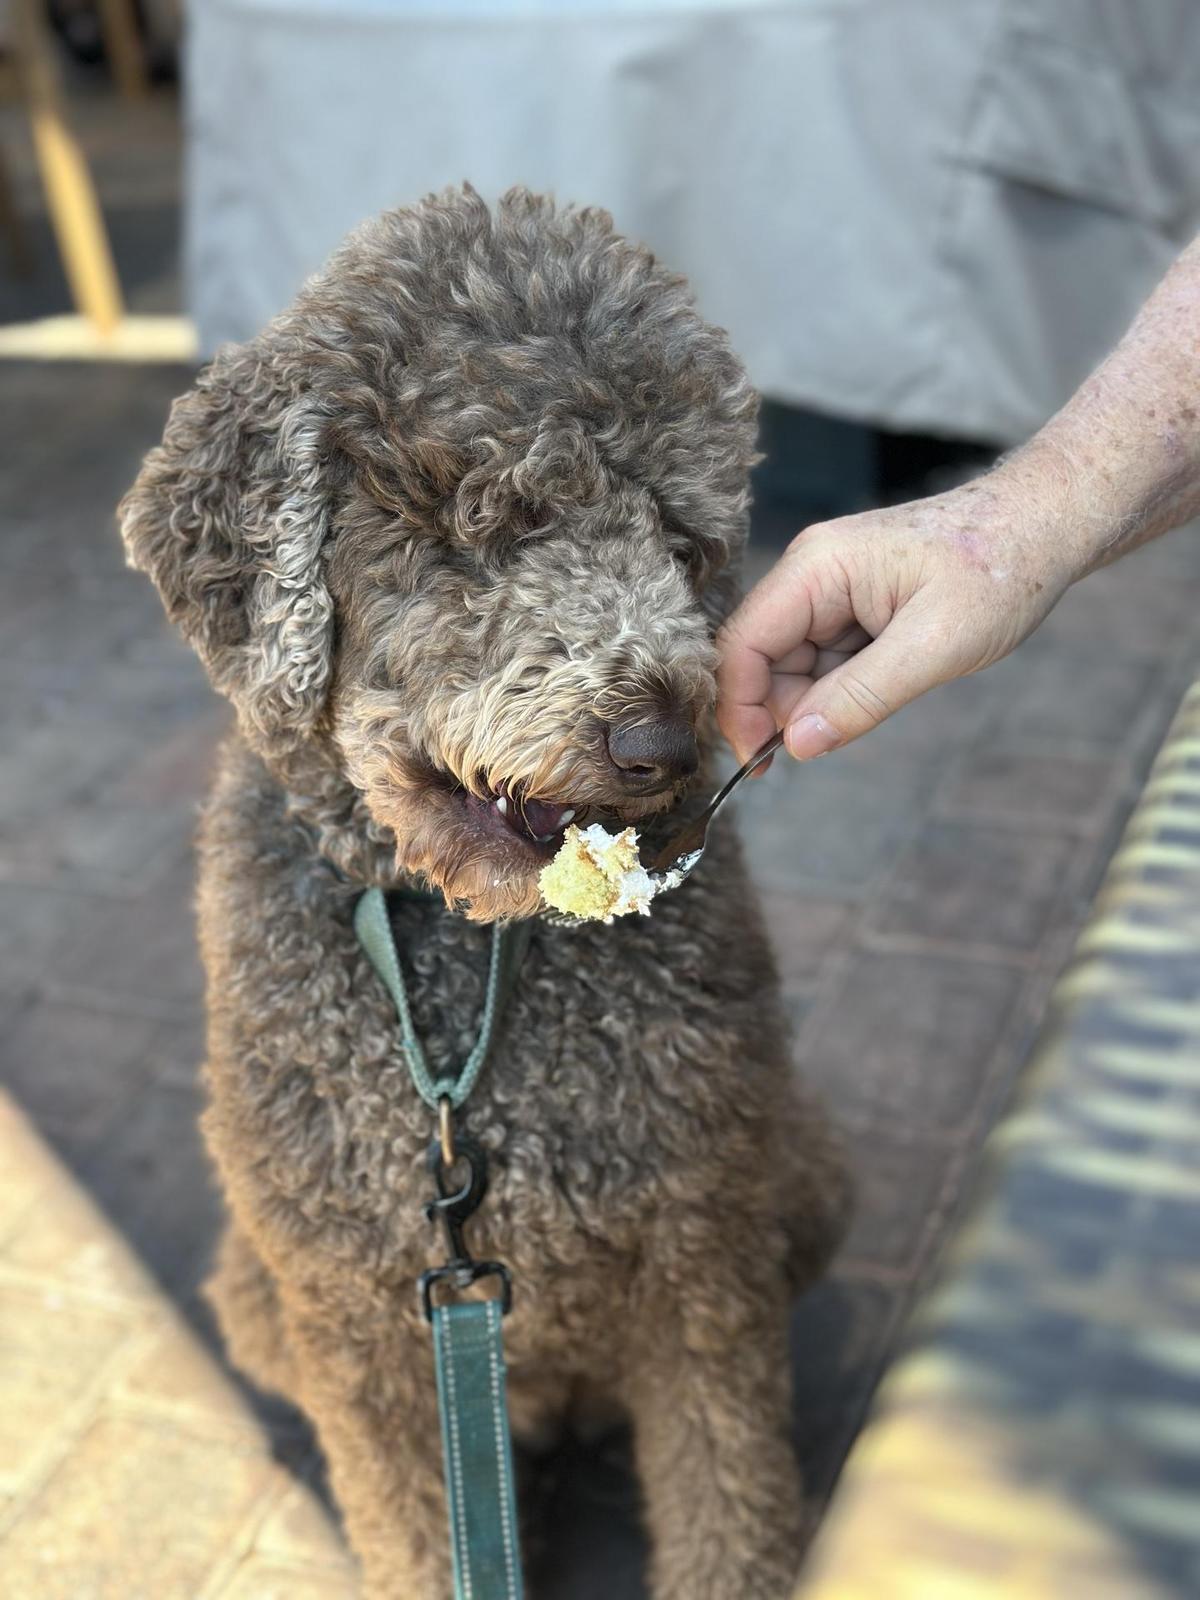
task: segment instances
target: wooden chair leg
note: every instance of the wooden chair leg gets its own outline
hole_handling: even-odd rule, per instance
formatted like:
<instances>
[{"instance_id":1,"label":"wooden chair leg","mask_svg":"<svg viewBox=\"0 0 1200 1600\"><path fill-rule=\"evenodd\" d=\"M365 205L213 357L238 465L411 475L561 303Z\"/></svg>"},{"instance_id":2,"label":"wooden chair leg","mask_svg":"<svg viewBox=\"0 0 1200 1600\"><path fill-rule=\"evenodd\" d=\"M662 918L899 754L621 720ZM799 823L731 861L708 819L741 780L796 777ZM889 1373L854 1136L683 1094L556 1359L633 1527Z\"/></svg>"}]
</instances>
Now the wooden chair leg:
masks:
<instances>
[{"instance_id":1,"label":"wooden chair leg","mask_svg":"<svg viewBox=\"0 0 1200 1600\"><path fill-rule=\"evenodd\" d=\"M16 201L11 177L4 153L0 149L0 231L4 236L12 269L20 277L29 277L33 270L33 256Z\"/></svg>"},{"instance_id":2,"label":"wooden chair leg","mask_svg":"<svg viewBox=\"0 0 1200 1600\"><path fill-rule=\"evenodd\" d=\"M131 0L99 0L98 11L107 60L118 90L125 98L141 98L147 93L148 81L143 46Z\"/></svg>"},{"instance_id":3,"label":"wooden chair leg","mask_svg":"<svg viewBox=\"0 0 1200 1600\"><path fill-rule=\"evenodd\" d=\"M36 158L62 260L76 307L103 334L111 333L124 314L122 297L103 216L83 152L67 121L58 75L39 0L16 0L15 13L18 65L30 117Z\"/></svg>"}]
</instances>

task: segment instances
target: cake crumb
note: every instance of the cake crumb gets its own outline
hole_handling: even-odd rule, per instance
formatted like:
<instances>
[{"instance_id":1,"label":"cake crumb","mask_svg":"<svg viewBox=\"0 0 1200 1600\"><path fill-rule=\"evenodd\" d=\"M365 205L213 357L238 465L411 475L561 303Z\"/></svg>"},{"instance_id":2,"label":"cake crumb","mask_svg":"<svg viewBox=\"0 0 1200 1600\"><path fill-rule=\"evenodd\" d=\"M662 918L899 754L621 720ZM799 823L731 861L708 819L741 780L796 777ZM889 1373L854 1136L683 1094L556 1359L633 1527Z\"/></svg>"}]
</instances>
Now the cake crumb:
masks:
<instances>
[{"instance_id":1,"label":"cake crumb","mask_svg":"<svg viewBox=\"0 0 1200 1600\"><path fill-rule=\"evenodd\" d=\"M648 914L653 897L671 884L665 879L652 877L640 863L637 832L632 826L614 835L598 823L583 830L569 825L558 853L542 871L539 879L542 896L550 907L581 919L610 922L614 917L636 912Z\"/></svg>"}]
</instances>

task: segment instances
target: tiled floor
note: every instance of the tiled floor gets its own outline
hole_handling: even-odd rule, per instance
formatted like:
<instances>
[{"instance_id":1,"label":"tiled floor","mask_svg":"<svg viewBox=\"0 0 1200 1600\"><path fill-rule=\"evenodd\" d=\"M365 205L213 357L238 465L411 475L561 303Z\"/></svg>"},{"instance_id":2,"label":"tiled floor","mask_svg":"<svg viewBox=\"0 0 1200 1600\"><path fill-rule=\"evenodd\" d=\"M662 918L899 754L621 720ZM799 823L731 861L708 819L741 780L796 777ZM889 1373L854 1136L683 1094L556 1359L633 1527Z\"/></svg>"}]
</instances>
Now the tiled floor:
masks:
<instances>
[{"instance_id":1,"label":"tiled floor","mask_svg":"<svg viewBox=\"0 0 1200 1600\"><path fill-rule=\"evenodd\" d=\"M1006 1095L1145 769L1200 651L1200 545L1184 533L1089 581L1014 658L985 675L931 695L857 747L803 770L781 762L742 805L742 822L764 884L797 1034L796 1059L828 1094L846 1129L860 1177L859 1217L833 1276L796 1309L797 1439L817 1493L828 1490L913 1296L961 1199L978 1142ZM189 835L212 748L225 720L192 659L169 635L147 583L123 572L110 511L188 375L168 368L6 365L0 374L0 708L0 1078L202 1337L210 1333L196 1296L219 1213L195 1134L200 982L191 933ZM554 1593L574 1600L639 1595L632 1492L618 1446L565 1461ZM277 1408L264 1412L278 1450L303 1460L307 1445L295 1419ZM49 1232L27 1249L67 1248Z\"/></svg>"}]
</instances>

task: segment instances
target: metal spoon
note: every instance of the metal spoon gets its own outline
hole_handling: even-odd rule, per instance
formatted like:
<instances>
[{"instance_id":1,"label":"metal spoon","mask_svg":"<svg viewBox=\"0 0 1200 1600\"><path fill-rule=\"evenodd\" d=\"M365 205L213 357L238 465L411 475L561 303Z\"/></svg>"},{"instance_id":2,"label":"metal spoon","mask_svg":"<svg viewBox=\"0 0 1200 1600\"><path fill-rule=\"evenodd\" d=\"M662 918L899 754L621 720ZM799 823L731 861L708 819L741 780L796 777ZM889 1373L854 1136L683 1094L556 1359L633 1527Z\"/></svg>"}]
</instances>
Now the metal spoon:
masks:
<instances>
[{"instance_id":1,"label":"metal spoon","mask_svg":"<svg viewBox=\"0 0 1200 1600\"><path fill-rule=\"evenodd\" d=\"M675 887L692 872L704 854L709 826L716 815L737 787L783 744L784 734L779 730L728 780L701 814L678 831L649 864L646 870L654 877L668 877L672 880L670 886Z\"/></svg>"}]
</instances>

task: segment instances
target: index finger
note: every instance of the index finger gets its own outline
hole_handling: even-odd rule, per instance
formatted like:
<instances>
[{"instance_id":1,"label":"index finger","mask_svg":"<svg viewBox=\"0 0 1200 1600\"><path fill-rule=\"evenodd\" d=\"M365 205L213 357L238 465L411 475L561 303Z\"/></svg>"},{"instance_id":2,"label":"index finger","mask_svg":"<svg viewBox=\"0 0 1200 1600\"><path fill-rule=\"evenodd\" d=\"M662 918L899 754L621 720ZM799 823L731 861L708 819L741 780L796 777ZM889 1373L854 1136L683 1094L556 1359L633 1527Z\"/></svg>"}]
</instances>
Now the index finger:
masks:
<instances>
[{"instance_id":1,"label":"index finger","mask_svg":"<svg viewBox=\"0 0 1200 1600\"><path fill-rule=\"evenodd\" d=\"M721 655L717 673L719 726L740 759L746 760L777 728L767 705L772 688L772 667L809 636L813 609L804 581L797 582L795 571L788 571L786 556L760 581L719 631L717 643Z\"/></svg>"}]
</instances>

